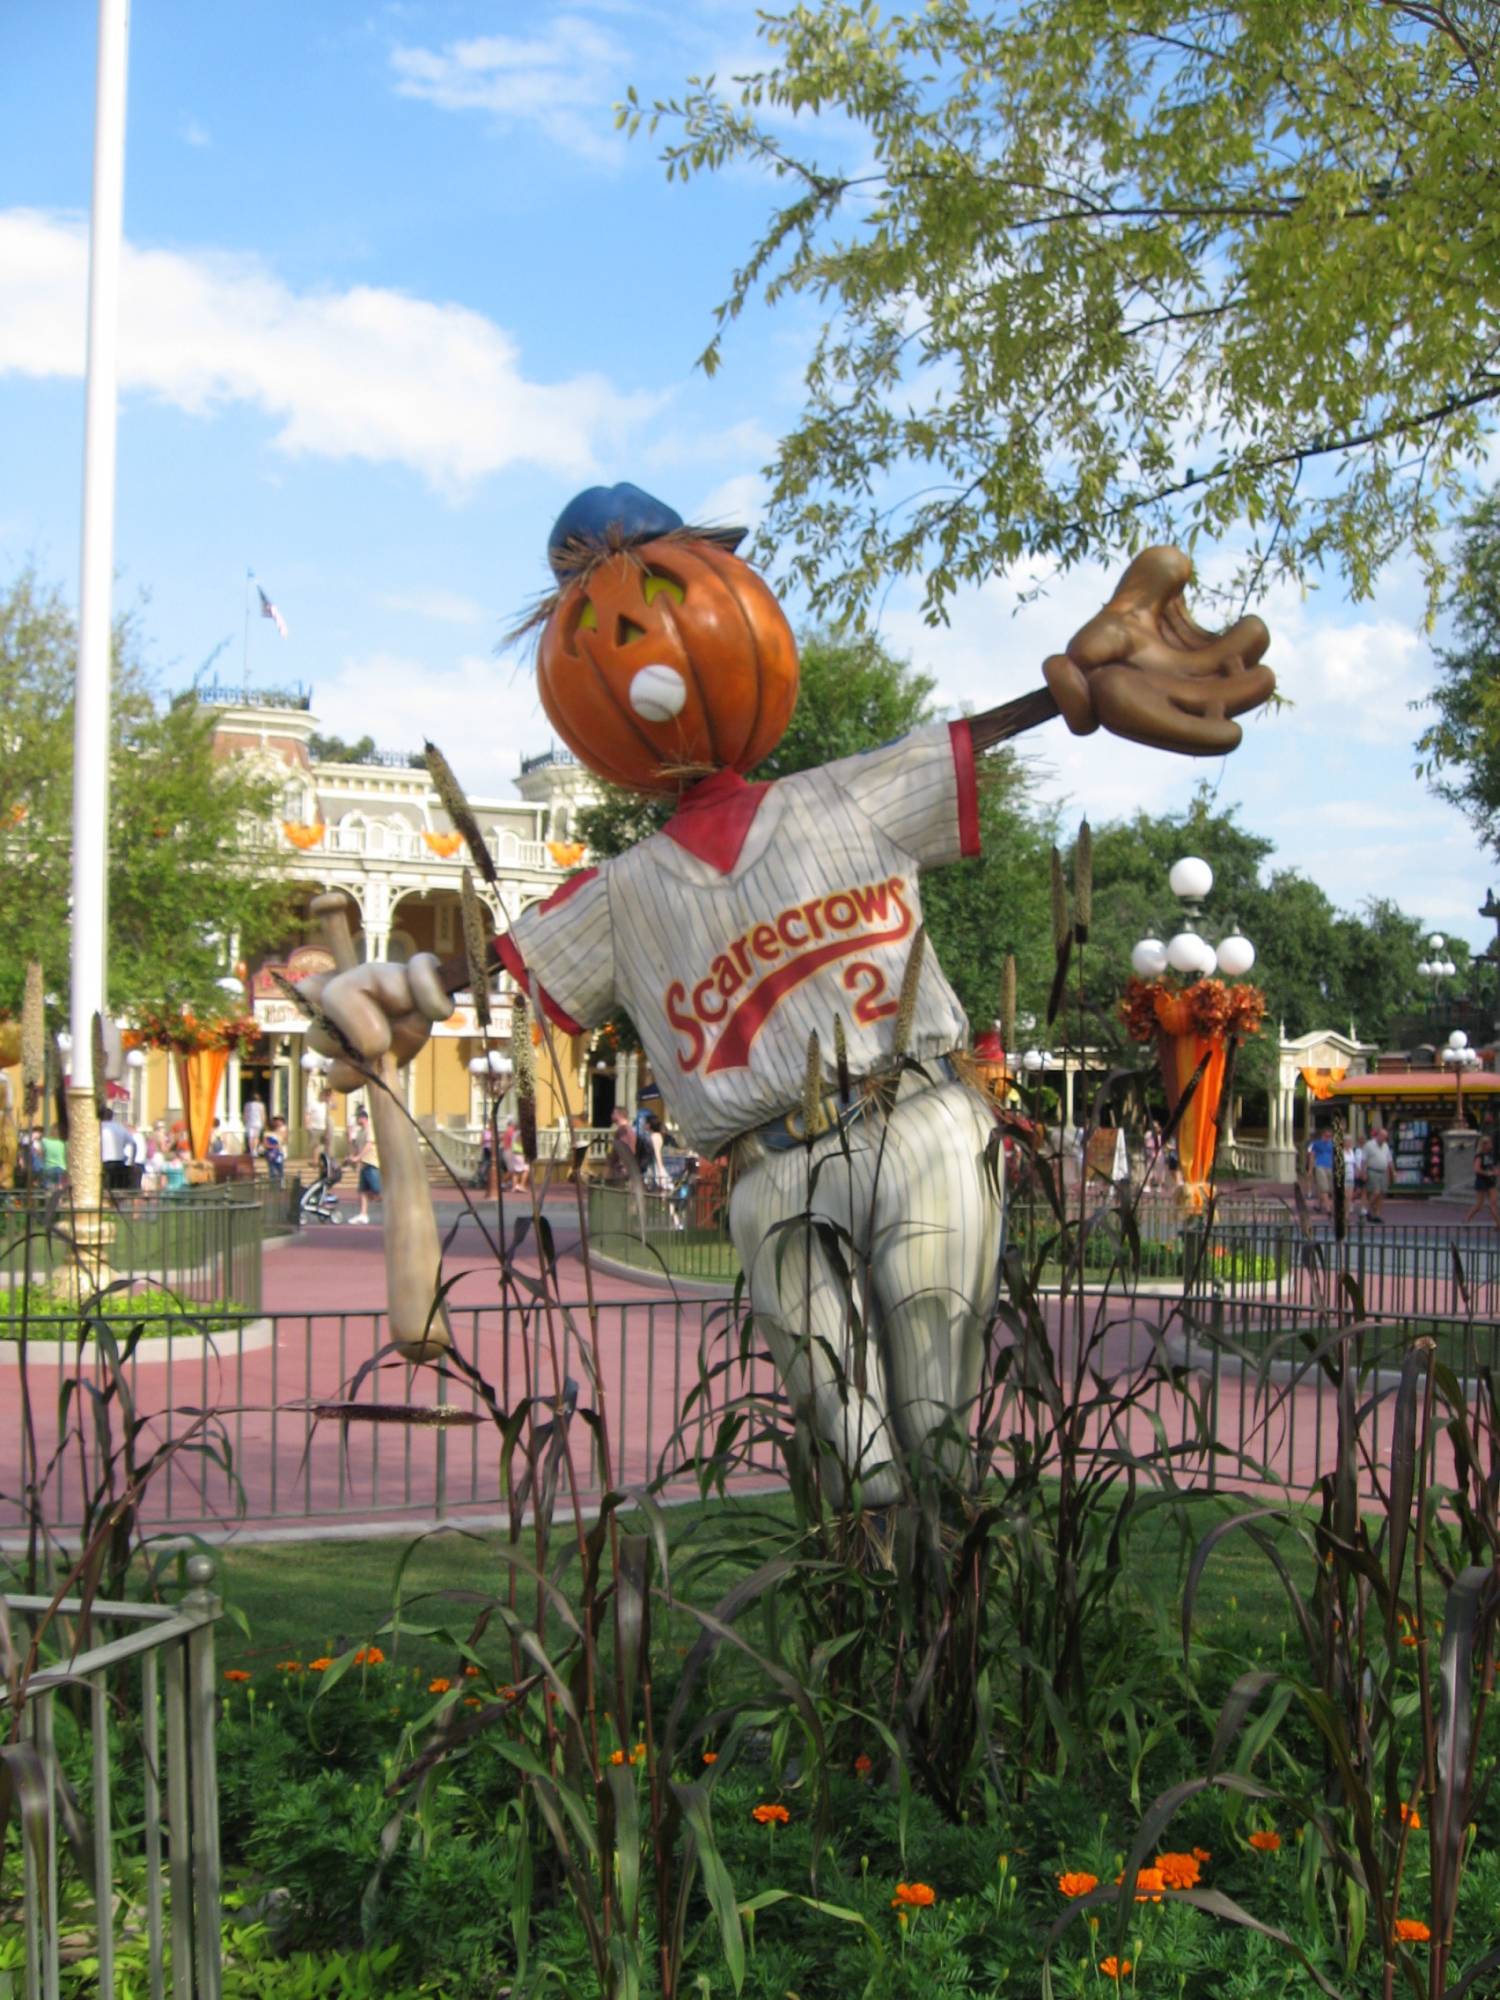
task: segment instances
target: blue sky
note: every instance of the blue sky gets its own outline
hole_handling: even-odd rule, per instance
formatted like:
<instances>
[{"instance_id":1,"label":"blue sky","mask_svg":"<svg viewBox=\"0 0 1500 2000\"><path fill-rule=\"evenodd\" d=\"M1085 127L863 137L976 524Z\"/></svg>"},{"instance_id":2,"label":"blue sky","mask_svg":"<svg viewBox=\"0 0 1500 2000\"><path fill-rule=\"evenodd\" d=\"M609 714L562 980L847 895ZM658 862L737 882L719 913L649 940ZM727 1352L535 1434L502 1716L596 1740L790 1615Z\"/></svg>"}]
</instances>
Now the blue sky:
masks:
<instances>
[{"instance_id":1,"label":"blue sky","mask_svg":"<svg viewBox=\"0 0 1500 2000\"><path fill-rule=\"evenodd\" d=\"M617 137L611 108L632 82L645 98L679 92L687 76L754 66L754 10L736 0L677 9L612 0L558 7L438 0L390 6L140 0L132 18L117 546L120 605L143 598L152 656L168 683L186 681L222 641L217 674L239 679L246 567L252 566L287 618L290 638L252 621L251 678L310 682L324 727L405 748L432 734L474 791L504 792L521 754L549 740L524 661L493 650L508 621L543 584L546 527L580 485L632 477L695 518L754 519L762 467L795 415L812 323L802 305L746 314L712 382L694 370L729 272L764 211L767 189L748 173L668 185L651 144ZM1372 603L1278 591L1263 606L1290 709L1252 726L1235 758L1203 767L1052 727L1031 739L1041 792L1092 818L1183 805L1201 775L1344 907L1387 893L1432 925L1482 942L1487 861L1459 816L1429 797L1412 773L1413 702L1432 679L1416 576L1393 570ZM85 0L6 8L0 44L0 583L29 558L75 596L82 439L85 228L90 179L95 9ZM1019 613L1012 582L962 596L945 631L922 625L913 591L893 590L882 613L885 637L934 675L948 704L979 709L1036 685L1039 665L1108 594L1104 573L1076 569Z\"/></svg>"}]
</instances>

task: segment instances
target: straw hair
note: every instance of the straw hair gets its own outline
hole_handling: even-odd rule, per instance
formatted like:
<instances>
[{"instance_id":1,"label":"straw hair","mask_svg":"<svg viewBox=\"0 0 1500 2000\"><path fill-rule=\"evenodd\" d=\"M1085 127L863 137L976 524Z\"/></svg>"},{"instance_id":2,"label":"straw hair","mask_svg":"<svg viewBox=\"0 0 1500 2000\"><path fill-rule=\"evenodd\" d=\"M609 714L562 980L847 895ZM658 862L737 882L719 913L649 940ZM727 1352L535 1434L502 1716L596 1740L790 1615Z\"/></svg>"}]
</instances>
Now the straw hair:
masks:
<instances>
[{"instance_id":1,"label":"straw hair","mask_svg":"<svg viewBox=\"0 0 1500 2000\"><path fill-rule=\"evenodd\" d=\"M1071 925L1063 860L1059 850L1054 846L1051 851L1050 864L1051 917L1054 954L1060 956L1069 937Z\"/></svg>"},{"instance_id":2,"label":"straw hair","mask_svg":"<svg viewBox=\"0 0 1500 2000\"><path fill-rule=\"evenodd\" d=\"M470 987L477 1022L482 1029L489 1029L491 1018L488 969L489 928L486 909L478 895L470 869L466 865L461 872L461 906L463 935Z\"/></svg>"},{"instance_id":3,"label":"straw hair","mask_svg":"<svg viewBox=\"0 0 1500 2000\"><path fill-rule=\"evenodd\" d=\"M424 760L442 806L463 838L476 868L490 886L498 886L498 870L465 795L443 753L428 740L424 745Z\"/></svg>"},{"instance_id":4,"label":"straw hair","mask_svg":"<svg viewBox=\"0 0 1500 2000\"><path fill-rule=\"evenodd\" d=\"M1093 868L1093 845L1091 829L1086 819L1080 826L1074 853L1074 941L1081 946L1087 942L1092 916Z\"/></svg>"},{"instance_id":5,"label":"straw hair","mask_svg":"<svg viewBox=\"0 0 1500 2000\"><path fill-rule=\"evenodd\" d=\"M907 1053L910 1043L926 946L926 928L924 923L917 929L903 975L894 1029L893 1054L898 1059Z\"/></svg>"},{"instance_id":6,"label":"straw hair","mask_svg":"<svg viewBox=\"0 0 1500 2000\"><path fill-rule=\"evenodd\" d=\"M593 571L612 558L623 554L642 571L648 567L639 550L646 544L711 542L734 554L744 530L685 524L681 527L628 536L613 522L601 537L573 537L550 554L560 574L556 586L538 596L501 640L501 651L546 624L574 584L586 584Z\"/></svg>"}]
</instances>

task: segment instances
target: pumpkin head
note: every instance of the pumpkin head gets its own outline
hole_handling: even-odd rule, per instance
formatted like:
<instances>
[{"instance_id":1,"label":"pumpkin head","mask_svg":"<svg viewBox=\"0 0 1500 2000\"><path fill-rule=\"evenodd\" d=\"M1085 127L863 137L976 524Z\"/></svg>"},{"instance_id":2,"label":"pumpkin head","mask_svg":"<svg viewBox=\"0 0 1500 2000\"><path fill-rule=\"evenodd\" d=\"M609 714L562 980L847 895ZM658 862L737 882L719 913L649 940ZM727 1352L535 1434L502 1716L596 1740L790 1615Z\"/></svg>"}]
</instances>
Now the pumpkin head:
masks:
<instances>
[{"instance_id":1,"label":"pumpkin head","mask_svg":"<svg viewBox=\"0 0 1500 2000\"><path fill-rule=\"evenodd\" d=\"M779 604L762 579L717 537L676 528L656 535L613 536L569 571L560 568L561 588L541 631L536 658L540 699L552 726L583 764L608 781L641 791L670 793L716 769L748 770L770 753L785 732L795 701L799 674L794 637Z\"/></svg>"}]
</instances>

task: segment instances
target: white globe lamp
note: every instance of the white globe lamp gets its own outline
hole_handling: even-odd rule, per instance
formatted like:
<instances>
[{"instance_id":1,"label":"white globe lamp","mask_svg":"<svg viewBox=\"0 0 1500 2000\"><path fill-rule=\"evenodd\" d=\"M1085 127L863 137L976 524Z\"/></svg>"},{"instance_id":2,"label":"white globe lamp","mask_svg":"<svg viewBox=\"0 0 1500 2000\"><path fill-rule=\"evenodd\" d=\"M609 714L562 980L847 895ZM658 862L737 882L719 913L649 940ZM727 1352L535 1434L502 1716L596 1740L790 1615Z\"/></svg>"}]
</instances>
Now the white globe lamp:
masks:
<instances>
[{"instance_id":1,"label":"white globe lamp","mask_svg":"<svg viewBox=\"0 0 1500 2000\"><path fill-rule=\"evenodd\" d=\"M1460 1029L1455 1029L1448 1035L1448 1046L1450 1050L1459 1051L1465 1050L1468 1045L1468 1038L1466 1032Z\"/></svg>"},{"instance_id":2,"label":"white globe lamp","mask_svg":"<svg viewBox=\"0 0 1500 2000\"><path fill-rule=\"evenodd\" d=\"M1241 934L1235 933L1223 939L1217 947L1216 962L1218 968L1226 977L1237 978L1248 973L1254 965L1256 956L1254 945Z\"/></svg>"},{"instance_id":3,"label":"white globe lamp","mask_svg":"<svg viewBox=\"0 0 1500 2000\"><path fill-rule=\"evenodd\" d=\"M1132 949L1130 963L1135 974L1144 979L1159 976L1168 966L1168 953L1165 944L1157 938L1149 937L1139 941Z\"/></svg>"},{"instance_id":4,"label":"white globe lamp","mask_svg":"<svg viewBox=\"0 0 1500 2000\"><path fill-rule=\"evenodd\" d=\"M1166 948L1167 960L1172 969L1184 975L1202 972L1205 968L1205 960L1209 966L1214 963L1214 954L1204 939L1195 932L1185 931L1173 936Z\"/></svg>"},{"instance_id":5,"label":"white globe lamp","mask_svg":"<svg viewBox=\"0 0 1500 2000\"><path fill-rule=\"evenodd\" d=\"M1214 878L1212 869L1207 862L1198 857L1190 856L1181 859L1171 867L1168 878L1169 886L1173 894L1183 901L1200 902L1208 896L1212 889Z\"/></svg>"}]
</instances>

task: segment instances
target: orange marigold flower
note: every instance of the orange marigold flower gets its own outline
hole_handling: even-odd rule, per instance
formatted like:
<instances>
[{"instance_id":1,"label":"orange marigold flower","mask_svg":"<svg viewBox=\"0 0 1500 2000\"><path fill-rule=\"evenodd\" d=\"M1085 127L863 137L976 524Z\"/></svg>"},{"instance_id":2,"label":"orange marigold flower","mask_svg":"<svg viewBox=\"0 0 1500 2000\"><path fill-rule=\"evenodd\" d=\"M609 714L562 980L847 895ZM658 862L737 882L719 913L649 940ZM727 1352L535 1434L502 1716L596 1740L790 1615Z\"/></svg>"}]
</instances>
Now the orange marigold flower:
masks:
<instances>
[{"instance_id":1,"label":"orange marigold flower","mask_svg":"<svg viewBox=\"0 0 1500 2000\"><path fill-rule=\"evenodd\" d=\"M1135 1900L1139 1903L1147 1901L1160 1902L1161 1893L1167 1885L1162 1870L1158 1867L1148 1867L1138 1871L1136 1879L1136 1891Z\"/></svg>"},{"instance_id":2,"label":"orange marigold flower","mask_svg":"<svg viewBox=\"0 0 1500 2000\"><path fill-rule=\"evenodd\" d=\"M1422 1821L1418 1809L1403 1800L1399 1806L1401 1823L1415 1830L1422 1830Z\"/></svg>"},{"instance_id":3,"label":"orange marigold flower","mask_svg":"<svg viewBox=\"0 0 1500 2000\"><path fill-rule=\"evenodd\" d=\"M1193 1857L1202 1865L1208 1865L1213 1858L1211 1852L1201 1847L1195 1847L1192 1851Z\"/></svg>"},{"instance_id":4,"label":"orange marigold flower","mask_svg":"<svg viewBox=\"0 0 1500 2000\"><path fill-rule=\"evenodd\" d=\"M1133 1968L1133 1962L1128 1960L1118 1961L1113 1954L1101 1960L1099 1968L1102 1975L1118 1982L1129 1975Z\"/></svg>"},{"instance_id":5,"label":"orange marigold flower","mask_svg":"<svg viewBox=\"0 0 1500 2000\"><path fill-rule=\"evenodd\" d=\"M248 1683L252 1677L248 1671L240 1669L225 1669L222 1677L228 1682L235 1683Z\"/></svg>"},{"instance_id":6,"label":"orange marigold flower","mask_svg":"<svg viewBox=\"0 0 1500 2000\"><path fill-rule=\"evenodd\" d=\"M332 1656L322 1656L307 1663L307 1670L311 1672L320 1673L324 1672L334 1665Z\"/></svg>"},{"instance_id":7,"label":"orange marigold flower","mask_svg":"<svg viewBox=\"0 0 1500 2000\"><path fill-rule=\"evenodd\" d=\"M867 1754L862 1752L855 1758L853 1767L855 1775L862 1779L868 1777L874 1769L873 1761Z\"/></svg>"},{"instance_id":8,"label":"orange marigold flower","mask_svg":"<svg viewBox=\"0 0 1500 2000\"><path fill-rule=\"evenodd\" d=\"M507 1702L513 1702L518 1698L517 1691L514 1687L508 1684L503 1684L495 1690L497 1698Z\"/></svg>"},{"instance_id":9,"label":"orange marigold flower","mask_svg":"<svg viewBox=\"0 0 1500 2000\"><path fill-rule=\"evenodd\" d=\"M924 1882L897 1882L892 1900L892 1907L929 1907L935 1903L935 1890Z\"/></svg>"},{"instance_id":10,"label":"orange marigold flower","mask_svg":"<svg viewBox=\"0 0 1500 2000\"><path fill-rule=\"evenodd\" d=\"M702 1754L702 1762L706 1765L714 1765L718 1760L718 1753L710 1750L705 1750Z\"/></svg>"},{"instance_id":11,"label":"orange marigold flower","mask_svg":"<svg viewBox=\"0 0 1500 2000\"><path fill-rule=\"evenodd\" d=\"M1255 1830L1249 1836L1249 1844L1258 1851L1268 1853L1279 1851L1281 1844L1281 1838L1278 1832L1271 1830Z\"/></svg>"},{"instance_id":12,"label":"orange marigold flower","mask_svg":"<svg viewBox=\"0 0 1500 2000\"><path fill-rule=\"evenodd\" d=\"M431 1694L442 1694L451 1690L452 1684L450 1679L439 1676L429 1681L427 1691Z\"/></svg>"},{"instance_id":13,"label":"orange marigold flower","mask_svg":"<svg viewBox=\"0 0 1500 2000\"><path fill-rule=\"evenodd\" d=\"M788 1824L790 1817L789 1809L777 1803L759 1803L752 1810L751 1817L756 1822L762 1824Z\"/></svg>"},{"instance_id":14,"label":"orange marigold flower","mask_svg":"<svg viewBox=\"0 0 1500 2000\"><path fill-rule=\"evenodd\" d=\"M617 1748L610 1753L610 1763L615 1766L623 1766L625 1762L625 1752L621 1748Z\"/></svg>"},{"instance_id":15,"label":"orange marigold flower","mask_svg":"<svg viewBox=\"0 0 1500 2000\"><path fill-rule=\"evenodd\" d=\"M473 1708L479 1708L483 1706L481 1699L475 1696L466 1696L464 1699L464 1705Z\"/></svg>"},{"instance_id":16,"label":"orange marigold flower","mask_svg":"<svg viewBox=\"0 0 1500 2000\"><path fill-rule=\"evenodd\" d=\"M1401 1634L1400 1643L1403 1647L1416 1648L1419 1642L1417 1636L1411 1632Z\"/></svg>"},{"instance_id":17,"label":"orange marigold flower","mask_svg":"<svg viewBox=\"0 0 1500 2000\"><path fill-rule=\"evenodd\" d=\"M463 1674L465 1678L475 1678L480 1675L481 1669L475 1665L471 1663L464 1665Z\"/></svg>"},{"instance_id":18,"label":"orange marigold flower","mask_svg":"<svg viewBox=\"0 0 1500 2000\"><path fill-rule=\"evenodd\" d=\"M360 1648L353 1656L353 1663L357 1666L377 1666L385 1663L386 1657L381 1648L372 1645Z\"/></svg>"},{"instance_id":19,"label":"orange marigold flower","mask_svg":"<svg viewBox=\"0 0 1500 2000\"><path fill-rule=\"evenodd\" d=\"M288 1674L300 1673L304 1670L302 1662L293 1660L287 1660L276 1664L276 1671Z\"/></svg>"},{"instance_id":20,"label":"orange marigold flower","mask_svg":"<svg viewBox=\"0 0 1500 2000\"><path fill-rule=\"evenodd\" d=\"M1068 1899L1075 1899L1091 1893L1098 1885L1098 1878L1093 1874L1081 1871L1071 1871L1060 1874L1057 1878L1058 1889Z\"/></svg>"},{"instance_id":21,"label":"orange marigold flower","mask_svg":"<svg viewBox=\"0 0 1500 2000\"><path fill-rule=\"evenodd\" d=\"M1395 1923L1395 1935L1398 1940L1405 1942L1430 1942L1431 1933L1430 1928L1425 1922L1416 1919L1398 1918Z\"/></svg>"},{"instance_id":22,"label":"orange marigold flower","mask_svg":"<svg viewBox=\"0 0 1500 2000\"><path fill-rule=\"evenodd\" d=\"M629 1762L633 1765L644 1763L646 1758L646 1747L645 1743L638 1743L630 1753Z\"/></svg>"},{"instance_id":23,"label":"orange marigold flower","mask_svg":"<svg viewBox=\"0 0 1500 2000\"><path fill-rule=\"evenodd\" d=\"M1169 1889L1182 1890L1196 1887L1201 1877L1201 1866L1195 1854L1190 1852L1165 1852L1156 1857L1155 1866Z\"/></svg>"}]
</instances>

